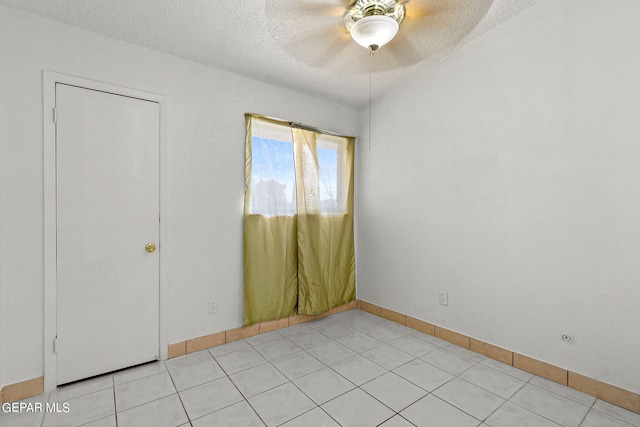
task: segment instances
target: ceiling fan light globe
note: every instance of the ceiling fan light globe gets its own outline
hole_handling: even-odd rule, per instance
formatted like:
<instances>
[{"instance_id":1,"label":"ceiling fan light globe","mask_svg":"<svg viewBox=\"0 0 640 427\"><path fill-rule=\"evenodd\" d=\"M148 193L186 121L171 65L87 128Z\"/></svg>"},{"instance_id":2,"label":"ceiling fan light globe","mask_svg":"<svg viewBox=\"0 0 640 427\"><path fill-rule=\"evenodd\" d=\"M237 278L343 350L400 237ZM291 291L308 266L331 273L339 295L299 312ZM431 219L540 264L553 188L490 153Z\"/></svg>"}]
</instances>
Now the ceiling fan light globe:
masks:
<instances>
[{"instance_id":1,"label":"ceiling fan light globe","mask_svg":"<svg viewBox=\"0 0 640 427\"><path fill-rule=\"evenodd\" d=\"M381 15L371 15L363 18L355 22L350 29L351 35L355 42L364 47L369 48L374 45L381 47L390 42L396 35L400 26L392 17Z\"/></svg>"}]
</instances>

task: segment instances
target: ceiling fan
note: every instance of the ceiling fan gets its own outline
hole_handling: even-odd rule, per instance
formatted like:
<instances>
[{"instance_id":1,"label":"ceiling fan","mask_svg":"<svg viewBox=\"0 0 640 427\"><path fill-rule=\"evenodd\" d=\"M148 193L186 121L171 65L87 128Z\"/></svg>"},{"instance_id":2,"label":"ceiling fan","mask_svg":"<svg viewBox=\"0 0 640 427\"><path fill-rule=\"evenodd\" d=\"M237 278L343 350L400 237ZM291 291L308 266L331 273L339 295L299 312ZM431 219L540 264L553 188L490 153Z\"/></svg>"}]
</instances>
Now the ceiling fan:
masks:
<instances>
[{"instance_id":1,"label":"ceiling fan","mask_svg":"<svg viewBox=\"0 0 640 427\"><path fill-rule=\"evenodd\" d=\"M377 70L382 71L404 67L419 63L445 50L452 48L471 32L487 13L495 0L298 0L265 0L265 12L269 26L269 33L286 52L309 65L320 68L338 68L346 58L368 57L368 52L362 46L372 51L380 50L376 63ZM366 21L376 23L377 28L385 28L389 36L383 49L376 43L369 43L368 32L362 30ZM368 73L368 60L353 61L352 74Z\"/></svg>"}]
</instances>

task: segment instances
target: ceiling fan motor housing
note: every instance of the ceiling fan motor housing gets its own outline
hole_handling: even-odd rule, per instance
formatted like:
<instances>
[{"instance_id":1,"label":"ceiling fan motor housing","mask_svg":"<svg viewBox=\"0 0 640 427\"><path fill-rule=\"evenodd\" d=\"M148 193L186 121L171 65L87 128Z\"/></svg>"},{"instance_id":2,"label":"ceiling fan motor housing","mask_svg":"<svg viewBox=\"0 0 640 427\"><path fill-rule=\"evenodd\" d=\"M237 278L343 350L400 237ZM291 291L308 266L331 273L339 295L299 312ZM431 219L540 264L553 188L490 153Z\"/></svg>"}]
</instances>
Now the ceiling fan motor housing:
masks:
<instances>
[{"instance_id":1,"label":"ceiling fan motor housing","mask_svg":"<svg viewBox=\"0 0 640 427\"><path fill-rule=\"evenodd\" d=\"M354 40L363 47L367 47L371 52L375 52L379 47L383 46L392 40L395 36L399 28L399 23L404 19L404 5L395 0L357 0L349 9L346 16L347 20L346 24Z\"/></svg>"},{"instance_id":2,"label":"ceiling fan motor housing","mask_svg":"<svg viewBox=\"0 0 640 427\"><path fill-rule=\"evenodd\" d=\"M350 20L352 24L366 17L376 15L388 16L394 19L399 24L401 23L404 17L405 8L403 3L401 3L397 0L357 0L348 9L346 17Z\"/></svg>"},{"instance_id":3,"label":"ceiling fan motor housing","mask_svg":"<svg viewBox=\"0 0 640 427\"><path fill-rule=\"evenodd\" d=\"M376 15L386 15L387 10L381 5L379 4L374 3L366 6L363 11L363 17L371 16Z\"/></svg>"}]
</instances>

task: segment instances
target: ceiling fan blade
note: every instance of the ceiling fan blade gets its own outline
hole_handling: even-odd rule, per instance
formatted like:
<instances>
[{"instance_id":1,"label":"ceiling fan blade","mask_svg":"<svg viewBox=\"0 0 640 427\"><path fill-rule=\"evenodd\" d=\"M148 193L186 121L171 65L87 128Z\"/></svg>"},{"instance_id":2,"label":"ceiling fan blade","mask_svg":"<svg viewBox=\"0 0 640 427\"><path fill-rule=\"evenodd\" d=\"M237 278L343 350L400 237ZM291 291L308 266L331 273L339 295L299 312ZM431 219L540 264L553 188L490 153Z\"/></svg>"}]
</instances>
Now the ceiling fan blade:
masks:
<instances>
[{"instance_id":1,"label":"ceiling fan blade","mask_svg":"<svg viewBox=\"0 0 640 427\"><path fill-rule=\"evenodd\" d=\"M300 60L315 67L322 68L327 67L340 58L343 51L355 47L359 47L352 40L349 34L343 27L333 25L329 27L324 26L311 32L307 31L305 35L301 37L292 37L282 44L282 47Z\"/></svg>"},{"instance_id":2,"label":"ceiling fan blade","mask_svg":"<svg viewBox=\"0 0 640 427\"><path fill-rule=\"evenodd\" d=\"M287 0L265 0L265 13L267 16L271 14L277 14L281 16L286 16L291 14L295 15L300 13L311 14L315 16L323 15L336 16L343 16L345 13L350 3L348 0L299 0L295 1Z\"/></svg>"},{"instance_id":3,"label":"ceiling fan blade","mask_svg":"<svg viewBox=\"0 0 640 427\"><path fill-rule=\"evenodd\" d=\"M383 69L397 68L398 65L405 66L421 62L425 57L429 57L433 52L433 47L428 45L416 46L409 36L407 36L405 32L397 36L387 47L388 52L394 60L392 61L384 61L386 62L379 67Z\"/></svg>"},{"instance_id":4,"label":"ceiling fan blade","mask_svg":"<svg viewBox=\"0 0 640 427\"><path fill-rule=\"evenodd\" d=\"M438 0L409 0L401 2L405 7L405 19L416 20L425 17L431 17L451 11L459 11L464 8L459 0L444 1Z\"/></svg>"},{"instance_id":5,"label":"ceiling fan blade","mask_svg":"<svg viewBox=\"0 0 640 427\"><path fill-rule=\"evenodd\" d=\"M471 32L487 13L494 0L411 0L405 3L406 13L397 36L383 49L388 50L395 61L381 61L380 67L385 70L402 66L409 66L423 61L429 58L439 58L449 53L465 36Z\"/></svg>"},{"instance_id":6,"label":"ceiling fan blade","mask_svg":"<svg viewBox=\"0 0 640 427\"><path fill-rule=\"evenodd\" d=\"M265 9L268 25L269 36L276 41L279 46L293 57L303 62L318 68L329 68L341 56L341 52L350 47L351 39L345 24L345 14L351 0L266 0Z\"/></svg>"}]
</instances>

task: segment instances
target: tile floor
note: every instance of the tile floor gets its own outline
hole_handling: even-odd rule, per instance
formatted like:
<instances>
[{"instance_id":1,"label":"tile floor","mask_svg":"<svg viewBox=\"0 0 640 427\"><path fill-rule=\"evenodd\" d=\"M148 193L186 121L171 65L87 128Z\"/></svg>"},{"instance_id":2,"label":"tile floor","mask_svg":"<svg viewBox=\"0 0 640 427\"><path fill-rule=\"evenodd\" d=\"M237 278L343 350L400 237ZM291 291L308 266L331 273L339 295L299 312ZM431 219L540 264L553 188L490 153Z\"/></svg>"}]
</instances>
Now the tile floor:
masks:
<instances>
[{"instance_id":1,"label":"tile floor","mask_svg":"<svg viewBox=\"0 0 640 427\"><path fill-rule=\"evenodd\" d=\"M29 426L145 427L268 426L307 427L340 426L530 427L539 426L621 427L640 426L639 415L437 339L359 310L353 310L161 362L151 363L69 385L27 401L68 403L71 411L66 414L48 413L0 414L0 425L4 427Z\"/></svg>"}]
</instances>

